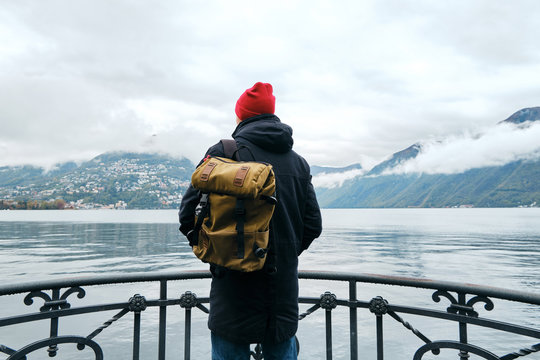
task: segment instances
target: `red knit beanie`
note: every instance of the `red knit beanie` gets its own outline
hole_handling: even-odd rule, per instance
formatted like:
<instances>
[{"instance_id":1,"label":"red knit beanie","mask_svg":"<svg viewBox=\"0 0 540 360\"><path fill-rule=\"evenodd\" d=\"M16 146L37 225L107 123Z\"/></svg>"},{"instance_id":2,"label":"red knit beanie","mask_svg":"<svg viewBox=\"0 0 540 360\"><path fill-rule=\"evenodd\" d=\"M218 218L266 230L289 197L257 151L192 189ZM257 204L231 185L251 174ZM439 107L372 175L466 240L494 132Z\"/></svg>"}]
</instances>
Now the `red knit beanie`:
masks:
<instances>
[{"instance_id":1,"label":"red knit beanie","mask_svg":"<svg viewBox=\"0 0 540 360\"><path fill-rule=\"evenodd\" d=\"M275 110L275 97L273 94L273 89L271 84L267 83L257 82L254 86L248 89L241 95L236 104L235 111L236 114L241 121L251 117L262 114L274 114Z\"/></svg>"}]
</instances>

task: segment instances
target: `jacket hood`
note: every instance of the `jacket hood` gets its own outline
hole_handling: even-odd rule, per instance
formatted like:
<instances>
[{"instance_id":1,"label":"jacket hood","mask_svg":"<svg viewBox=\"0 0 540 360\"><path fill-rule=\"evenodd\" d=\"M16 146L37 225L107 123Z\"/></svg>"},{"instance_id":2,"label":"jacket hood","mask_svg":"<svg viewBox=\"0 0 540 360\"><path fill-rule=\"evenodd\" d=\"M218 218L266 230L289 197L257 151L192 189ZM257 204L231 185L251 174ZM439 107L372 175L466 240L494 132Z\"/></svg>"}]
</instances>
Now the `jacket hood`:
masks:
<instances>
[{"instance_id":1,"label":"jacket hood","mask_svg":"<svg viewBox=\"0 0 540 360\"><path fill-rule=\"evenodd\" d=\"M245 120L239 123L232 135L233 139L244 139L268 151L276 153L284 153L290 151L293 146L293 140L292 135L293 131L291 127L281 122L277 116L269 114L263 114Z\"/></svg>"}]
</instances>

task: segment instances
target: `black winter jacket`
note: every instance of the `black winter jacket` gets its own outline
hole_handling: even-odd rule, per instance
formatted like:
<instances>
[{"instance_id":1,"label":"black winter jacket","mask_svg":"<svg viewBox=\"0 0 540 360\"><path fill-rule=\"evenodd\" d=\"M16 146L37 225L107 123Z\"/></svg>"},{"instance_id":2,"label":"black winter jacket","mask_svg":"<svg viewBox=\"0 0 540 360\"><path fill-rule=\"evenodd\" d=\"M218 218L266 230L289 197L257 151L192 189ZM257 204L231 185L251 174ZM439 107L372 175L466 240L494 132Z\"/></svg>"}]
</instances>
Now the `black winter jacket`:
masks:
<instances>
[{"instance_id":1,"label":"black winter jacket","mask_svg":"<svg viewBox=\"0 0 540 360\"><path fill-rule=\"evenodd\" d=\"M274 262L277 273L271 274L265 269L256 272L244 273L229 270L217 275L214 268L210 294L210 305L209 328L213 332L229 341L255 343L266 341L277 343L285 340L295 335L298 324L298 257L322 231L321 215L312 184L309 165L304 159L293 151L292 129L281 121L274 115L264 114L242 121L237 127L232 135L236 141L241 161L256 160L271 163L275 173L278 202L272 219L270 233L271 248L267 261L270 267ZM183 197L179 214L181 231L185 235L194 227L194 211L199 199L197 191L190 186ZM224 156L224 149L220 142L208 149L207 155Z\"/></svg>"}]
</instances>

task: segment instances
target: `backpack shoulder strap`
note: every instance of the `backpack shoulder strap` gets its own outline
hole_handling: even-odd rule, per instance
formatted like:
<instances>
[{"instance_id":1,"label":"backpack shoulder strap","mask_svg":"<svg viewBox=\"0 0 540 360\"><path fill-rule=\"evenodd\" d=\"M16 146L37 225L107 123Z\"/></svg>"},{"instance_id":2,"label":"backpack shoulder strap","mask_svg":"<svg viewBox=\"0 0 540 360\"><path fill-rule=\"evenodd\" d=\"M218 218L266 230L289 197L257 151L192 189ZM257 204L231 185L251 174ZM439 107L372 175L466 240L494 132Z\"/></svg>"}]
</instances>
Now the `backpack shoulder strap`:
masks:
<instances>
[{"instance_id":1,"label":"backpack shoulder strap","mask_svg":"<svg viewBox=\"0 0 540 360\"><path fill-rule=\"evenodd\" d=\"M238 150L236 142L234 139L223 139L219 141L222 143L224 149L225 157L235 160L238 160L238 153L237 155Z\"/></svg>"}]
</instances>

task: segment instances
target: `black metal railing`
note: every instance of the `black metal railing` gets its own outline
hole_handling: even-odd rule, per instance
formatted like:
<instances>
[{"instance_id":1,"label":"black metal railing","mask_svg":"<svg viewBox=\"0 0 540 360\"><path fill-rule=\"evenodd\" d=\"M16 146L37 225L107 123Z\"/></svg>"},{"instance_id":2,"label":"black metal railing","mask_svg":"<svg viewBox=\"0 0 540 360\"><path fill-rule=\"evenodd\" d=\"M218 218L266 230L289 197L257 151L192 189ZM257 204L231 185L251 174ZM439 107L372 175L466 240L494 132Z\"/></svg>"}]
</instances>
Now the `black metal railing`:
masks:
<instances>
[{"instance_id":1,"label":"black metal railing","mask_svg":"<svg viewBox=\"0 0 540 360\"><path fill-rule=\"evenodd\" d=\"M480 358L492 360L510 360L540 352L540 328L537 323L530 326L491 319L479 315L475 307L481 305L485 311L492 311L495 306L494 301L527 304L528 315L534 319L539 319L540 294L529 293L475 285L379 275L302 271L299 276L301 282L311 280L322 280L316 284L326 285L328 280L336 284L347 283L349 296L341 298L323 288L318 297L300 297L299 303L307 309L300 314L301 321L321 308L325 314L326 355L320 353L320 358L333 359L333 311L339 307L348 308L349 316L349 331L350 359L358 359L358 312L362 310L374 317L376 355L377 359L384 359L384 319L401 324L404 331L412 333L423 344L405 357L420 360L427 353L438 354L443 350L451 349L459 359L468 359L473 354ZM26 355L41 351L52 357L56 356L60 347L69 344L76 347L77 351L89 351L92 359L103 359L105 351L95 339L128 314L133 314L132 339L131 349L123 349L124 354L131 352L130 358L139 359L141 348L141 324L145 310L152 308L158 309L157 330L157 359L166 359L168 311L172 306L179 306L184 309L184 359L190 359L192 336L192 310L196 309L208 314L209 297L197 297L194 292L186 290L176 297L167 295L170 284L182 280L196 280L209 279L211 274L203 270L171 273L149 273L86 277L0 286L0 308L9 312L8 316L0 317L0 330L34 322L47 321L48 336L21 346L10 346L0 336L0 350L9 360L26 359ZM488 349L469 342L469 331L474 327L509 334L519 334L524 344L508 354L496 355ZM418 291L422 289L431 290L431 305L416 306L395 304L382 297L372 293L373 284L384 288L397 286ZM457 325L457 338L453 340L438 340L419 330L405 319L409 315L415 319L429 318ZM139 293L129 296L123 301L110 303L88 304L87 289L97 292L100 286L119 286L129 284L140 289ZM59 335L61 321L84 314L103 317L101 325L94 329L78 329L78 334ZM18 315L12 298L6 295L18 295L27 307L39 301L42 305L37 312L33 308ZM153 294L140 295L144 290L150 292L154 291L142 283L159 283L154 298L146 298ZM252 352L253 359L263 359L258 345ZM363 300L358 298L358 285L370 287L361 291ZM445 310L436 308L444 300L450 303ZM86 303L74 307L74 296ZM8 307L2 300L11 298ZM107 316L104 312L114 311L113 316ZM122 341L117 346L125 346ZM22 334L16 338L25 338Z\"/></svg>"}]
</instances>

